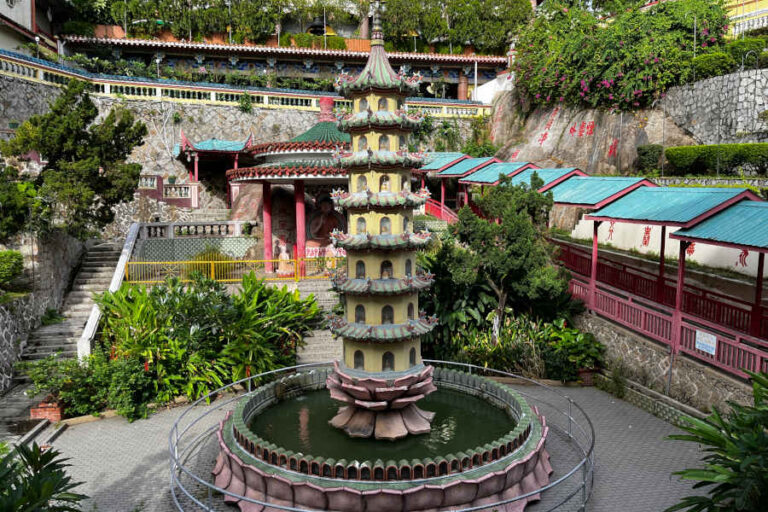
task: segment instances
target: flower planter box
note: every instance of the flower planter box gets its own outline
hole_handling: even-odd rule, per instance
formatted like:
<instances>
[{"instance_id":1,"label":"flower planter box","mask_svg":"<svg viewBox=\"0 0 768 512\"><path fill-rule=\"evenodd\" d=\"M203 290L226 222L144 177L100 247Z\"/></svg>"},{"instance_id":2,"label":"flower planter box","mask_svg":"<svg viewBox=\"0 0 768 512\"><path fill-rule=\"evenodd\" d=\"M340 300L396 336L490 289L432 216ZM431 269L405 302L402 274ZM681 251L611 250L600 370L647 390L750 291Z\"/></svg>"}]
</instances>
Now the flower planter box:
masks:
<instances>
[{"instance_id":1,"label":"flower planter box","mask_svg":"<svg viewBox=\"0 0 768 512\"><path fill-rule=\"evenodd\" d=\"M60 422L63 418L64 408L63 404L48 402L40 402L37 406L30 409L30 419L47 419L52 423Z\"/></svg>"},{"instance_id":2,"label":"flower planter box","mask_svg":"<svg viewBox=\"0 0 768 512\"><path fill-rule=\"evenodd\" d=\"M583 386L594 386L594 375L597 371L594 369L577 369L579 380Z\"/></svg>"}]
</instances>

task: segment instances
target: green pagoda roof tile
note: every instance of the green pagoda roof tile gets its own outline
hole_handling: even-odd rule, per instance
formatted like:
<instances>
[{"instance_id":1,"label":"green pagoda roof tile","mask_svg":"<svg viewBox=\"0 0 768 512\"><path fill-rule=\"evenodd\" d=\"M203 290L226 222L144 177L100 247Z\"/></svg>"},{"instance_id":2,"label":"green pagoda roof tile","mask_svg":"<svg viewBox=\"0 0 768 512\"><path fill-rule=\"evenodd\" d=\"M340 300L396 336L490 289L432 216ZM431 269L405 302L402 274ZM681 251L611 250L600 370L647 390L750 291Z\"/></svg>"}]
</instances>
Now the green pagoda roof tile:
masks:
<instances>
[{"instance_id":1,"label":"green pagoda roof tile","mask_svg":"<svg viewBox=\"0 0 768 512\"><path fill-rule=\"evenodd\" d=\"M737 203L721 211L692 227L679 230L672 234L671 238L681 238L698 241L732 245L748 248L768 249L768 203L762 202L745 200Z\"/></svg>"},{"instance_id":2,"label":"green pagoda roof tile","mask_svg":"<svg viewBox=\"0 0 768 512\"><path fill-rule=\"evenodd\" d=\"M361 323L350 323L341 317L337 316L332 316L329 324L329 328L335 335L350 339L362 341L387 342L394 342L421 336L431 331L437 323L436 317L420 317L419 319L411 320L404 324L394 324L372 325Z\"/></svg>"},{"instance_id":3,"label":"green pagoda roof tile","mask_svg":"<svg viewBox=\"0 0 768 512\"><path fill-rule=\"evenodd\" d=\"M703 188L655 187L641 187L587 216L587 220L596 218L616 220L641 221L652 223L675 225L685 225L714 209L737 201L741 198L758 198L745 189L729 188Z\"/></svg>"},{"instance_id":4,"label":"green pagoda roof tile","mask_svg":"<svg viewBox=\"0 0 768 512\"><path fill-rule=\"evenodd\" d=\"M572 177L556 185L550 189L555 203L591 206L596 206L610 198L628 193L639 186L656 186L651 182L641 177L599 177L588 176L584 177Z\"/></svg>"},{"instance_id":5,"label":"green pagoda roof tile","mask_svg":"<svg viewBox=\"0 0 768 512\"><path fill-rule=\"evenodd\" d=\"M384 166L392 167L397 166L405 168L417 167L421 164L422 160L420 155L403 151L396 152L388 151L374 151L361 151L345 155L341 159L341 165L346 168L353 167Z\"/></svg>"},{"instance_id":6,"label":"green pagoda roof tile","mask_svg":"<svg viewBox=\"0 0 768 512\"><path fill-rule=\"evenodd\" d=\"M353 295L396 295L426 289L432 284L433 278L433 274L419 274L415 276L398 279L347 279L345 275L340 275L333 279L332 283L335 290L340 293L345 293Z\"/></svg>"},{"instance_id":7,"label":"green pagoda roof tile","mask_svg":"<svg viewBox=\"0 0 768 512\"><path fill-rule=\"evenodd\" d=\"M347 131L364 128L388 128L397 127L405 129L415 129L422 121L421 115L411 114L401 110L393 112L389 111L364 111L349 115L342 118L339 124L340 130Z\"/></svg>"},{"instance_id":8,"label":"green pagoda roof tile","mask_svg":"<svg viewBox=\"0 0 768 512\"><path fill-rule=\"evenodd\" d=\"M354 92L362 92L371 90L388 91L396 91L404 93L412 92L418 88L420 80L420 76L406 77L401 73L396 73L391 66L382 42L373 40L371 50L367 62L360 74L356 77L343 73L337 78L336 87L342 95Z\"/></svg>"},{"instance_id":9,"label":"green pagoda roof tile","mask_svg":"<svg viewBox=\"0 0 768 512\"><path fill-rule=\"evenodd\" d=\"M403 191L399 193L390 192L374 193L369 191L353 193L349 193L344 191L335 191L332 195L334 202L339 206L346 208L358 208L408 206L415 207L425 204L430 195L428 190L423 189L415 193L408 191Z\"/></svg>"},{"instance_id":10,"label":"green pagoda roof tile","mask_svg":"<svg viewBox=\"0 0 768 512\"><path fill-rule=\"evenodd\" d=\"M320 121L305 132L289 140L289 142L338 142L342 144L346 144L350 142L350 135L339 130L336 122L328 121Z\"/></svg>"},{"instance_id":11,"label":"green pagoda roof tile","mask_svg":"<svg viewBox=\"0 0 768 512\"><path fill-rule=\"evenodd\" d=\"M331 233L331 238L335 246L340 248L356 250L375 249L389 250L412 249L422 248L429 244L431 240L431 234L424 232L419 233L383 234L374 235L368 234L362 234L350 235L336 231Z\"/></svg>"}]
</instances>

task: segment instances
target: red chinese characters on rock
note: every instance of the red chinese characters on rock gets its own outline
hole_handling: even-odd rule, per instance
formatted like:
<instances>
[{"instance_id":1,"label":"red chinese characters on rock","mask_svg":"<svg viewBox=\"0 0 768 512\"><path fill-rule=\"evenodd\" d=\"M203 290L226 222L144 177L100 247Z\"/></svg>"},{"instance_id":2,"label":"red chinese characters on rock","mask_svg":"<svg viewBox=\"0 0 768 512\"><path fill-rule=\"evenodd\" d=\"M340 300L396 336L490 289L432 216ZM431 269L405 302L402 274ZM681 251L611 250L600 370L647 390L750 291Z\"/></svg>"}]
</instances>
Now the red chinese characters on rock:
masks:
<instances>
[{"instance_id":1,"label":"red chinese characters on rock","mask_svg":"<svg viewBox=\"0 0 768 512\"><path fill-rule=\"evenodd\" d=\"M609 148L608 155L608 157L612 157L617 155L618 139L613 139L613 140Z\"/></svg>"},{"instance_id":2,"label":"red chinese characters on rock","mask_svg":"<svg viewBox=\"0 0 768 512\"><path fill-rule=\"evenodd\" d=\"M693 256L693 255L695 252L695 242L691 242L687 248L686 249L686 254L689 256Z\"/></svg>"},{"instance_id":3,"label":"red chinese characters on rock","mask_svg":"<svg viewBox=\"0 0 768 512\"><path fill-rule=\"evenodd\" d=\"M544 132L540 137L538 140L539 145L542 146L547 139L548 137L548 132Z\"/></svg>"},{"instance_id":4,"label":"red chinese characters on rock","mask_svg":"<svg viewBox=\"0 0 768 512\"><path fill-rule=\"evenodd\" d=\"M641 245L646 248L649 244L652 230L652 226L645 226Z\"/></svg>"},{"instance_id":5,"label":"red chinese characters on rock","mask_svg":"<svg viewBox=\"0 0 768 512\"><path fill-rule=\"evenodd\" d=\"M511 154L510 159L512 161L514 161L520 153L520 151L522 150L518 149Z\"/></svg>"},{"instance_id":6,"label":"red chinese characters on rock","mask_svg":"<svg viewBox=\"0 0 768 512\"><path fill-rule=\"evenodd\" d=\"M545 131L547 131L548 132L551 128L560 110L560 107L556 107L549 117L548 121L545 127Z\"/></svg>"},{"instance_id":7,"label":"red chinese characters on rock","mask_svg":"<svg viewBox=\"0 0 768 512\"><path fill-rule=\"evenodd\" d=\"M569 133L571 137L577 137L581 138L587 136L594 136L595 121L591 121L589 122L574 123L569 129Z\"/></svg>"}]
</instances>

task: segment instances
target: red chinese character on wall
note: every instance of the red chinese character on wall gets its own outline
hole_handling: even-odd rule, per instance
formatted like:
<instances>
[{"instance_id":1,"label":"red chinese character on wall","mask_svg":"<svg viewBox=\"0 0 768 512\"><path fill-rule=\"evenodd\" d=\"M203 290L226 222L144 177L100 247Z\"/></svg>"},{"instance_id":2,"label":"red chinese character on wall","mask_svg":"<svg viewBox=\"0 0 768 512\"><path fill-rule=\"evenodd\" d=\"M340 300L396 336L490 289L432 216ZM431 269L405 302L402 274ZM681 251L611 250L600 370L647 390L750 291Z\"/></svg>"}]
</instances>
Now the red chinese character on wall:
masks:
<instances>
[{"instance_id":1,"label":"red chinese character on wall","mask_svg":"<svg viewBox=\"0 0 768 512\"><path fill-rule=\"evenodd\" d=\"M612 240L613 235L614 233L615 221L610 221L607 240Z\"/></svg>"},{"instance_id":2,"label":"red chinese character on wall","mask_svg":"<svg viewBox=\"0 0 768 512\"><path fill-rule=\"evenodd\" d=\"M515 150L510 157L510 160L513 161L519 155L520 151L519 149L517 150Z\"/></svg>"},{"instance_id":3,"label":"red chinese character on wall","mask_svg":"<svg viewBox=\"0 0 768 512\"><path fill-rule=\"evenodd\" d=\"M542 146L547 139L548 137L548 132L544 132L540 137L538 141L539 145Z\"/></svg>"},{"instance_id":4,"label":"red chinese character on wall","mask_svg":"<svg viewBox=\"0 0 768 512\"><path fill-rule=\"evenodd\" d=\"M579 125L578 137L580 138L584 136L584 135L586 124L585 122L581 122L580 127Z\"/></svg>"},{"instance_id":5,"label":"red chinese character on wall","mask_svg":"<svg viewBox=\"0 0 768 512\"><path fill-rule=\"evenodd\" d=\"M577 129L576 128L576 123L575 123L570 127L569 132L571 137L574 137L576 133Z\"/></svg>"},{"instance_id":6,"label":"red chinese character on wall","mask_svg":"<svg viewBox=\"0 0 768 512\"><path fill-rule=\"evenodd\" d=\"M687 248L686 249L686 254L689 256L693 256L693 255L695 251L695 242L691 242Z\"/></svg>"},{"instance_id":7,"label":"red chinese character on wall","mask_svg":"<svg viewBox=\"0 0 768 512\"><path fill-rule=\"evenodd\" d=\"M652 226L647 226L644 228L644 232L642 240L642 246L646 247L649 245L652 228Z\"/></svg>"},{"instance_id":8,"label":"red chinese character on wall","mask_svg":"<svg viewBox=\"0 0 768 512\"><path fill-rule=\"evenodd\" d=\"M614 139L612 143L609 148L608 155L608 157L617 156L618 139Z\"/></svg>"},{"instance_id":9,"label":"red chinese character on wall","mask_svg":"<svg viewBox=\"0 0 768 512\"><path fill-rule=\"evenodd\" d=\"M587 125L586 130L586 135L588 136L592 136L594 133L594 127L595 125L594 121L590 121Z\"/></svg>"},{"instance_id":10,"label":"red chinese character on wall","mask_svg":"<svg viewBox=\"0 0 768 512\"><path fill-rule=\"evenodd\" d=\"M747 259L749 254L749 250L743 249L740 254L737 262L735 266L739 266L746 267L747 265Z\"/></svg>"}]
</instances>

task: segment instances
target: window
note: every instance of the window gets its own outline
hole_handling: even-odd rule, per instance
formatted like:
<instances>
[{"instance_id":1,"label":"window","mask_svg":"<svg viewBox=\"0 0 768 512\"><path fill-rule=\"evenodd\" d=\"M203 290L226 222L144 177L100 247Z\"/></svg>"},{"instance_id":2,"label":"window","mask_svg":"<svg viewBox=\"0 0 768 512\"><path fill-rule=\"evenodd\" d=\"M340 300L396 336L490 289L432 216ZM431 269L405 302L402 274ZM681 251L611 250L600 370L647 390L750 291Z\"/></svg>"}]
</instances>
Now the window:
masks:
<instances>
[{"instance_id":1,"label":"window","mask_svg":"<svg viewBox=\"0 0 768 512\"><path fill-rule=\"evenodd\" d=\"M400 135L399 138L399 149L401 150L405 150L407 147L407 141L405 136L404 135Z\"/></svg>"},{"instance_id":2,"label":"window","mask_svg":"<svg viewBox=\"0 0 768 512\"><path fill-rule=\"evenodd\" d=\"M412 263L410 259L407 259L405 265L405 272L406 276L411 276L412 274Z\"/></svg>"},{"instance_id":3,"label":"window","mask_svg":"<svg viewBox=\"0 0 768 512\"><path fill-rule=\"evenodd\" d=\"M413 303L409 303L408 306L407 311L407 315L409 320L413 320L414 318L414 307Z\"/></svg>"},{"instance_id":4,"label":"window","mask_svg":"<svg viewBox=\"0 0 768 512\"><path fill-rule=\"evenodd\" d=\"M359 370L364 370L364 355L362 351L358 350L357 349L354 353L354 369Z\"/></svg>"},{"instance_id":5,"label":"window","mask_svg":"<svg viewBox=\"0 0 768 512\"><path fill-rule=\"evenodd\" d=\"M410 181L408 177L409 176L403 176L401 180L401 190L409 191L410 189Z\"/></svg>"},{"instance_id":6,"label":"window","mask_svg":"<svg viewBox=\"0 0 768 512\"><path fill-rule=\"evenodd\" d=\"M412 347L409 352L409 366L412 367L416 365L416 352L415 347Z\"/></svg>"},{"instance_id":7,"label":"window","mask_svg":"<svg viewBox=\"0 0 768 512\"><path fill-rule=\"evenodd\" d=\"M364 98L359 101L359 111L364 111L368 109L369 108L368 101Z\"/></svg>"},{"instance_id":8,"label":"window","mask_svg":"<svg viewBox=\"0 0 768 512\"><path fill-rule=\"evenodd\" d=\"M393 277L393 267L391 261L386 260L381 263L381 279L388 279Z\"/></svg>"},{"instance_id":9,"label":"window","mask_svg":"<svg viewBox=\"0 0 768 512\"><path fill-rule=\"evenodd\" d=\"M390 190L390 179L388 175L385 175L380 178L379 188L379 192L389 192Z\"/></svg>"},{"instance_id":10,"label":"window","mask_svg":"<svg viewBox=\"0 0 768 512\"><path fill-rule=\"evenodd\" d=\"M380 221L380 234L391 234L391 220L387 217L382 217Z\"/></svg>"},{"instance_id":11,"label":"window","mask_svg":"<svg viewBox=\"0 0 768 512\"><path fill-rule=\"evenodd\" d=\"M367 188L367 178L364 176L359 176L357 182L357 191L360 192L365 191Z\"/></svg>"},{"instance_id":12,"label":"window","mask_svg":"<svg viewBox=\"0 0 768 512\"><path fill-rule=\"evenodd\" d=\"M387 305L382 308L381 319L381 324L394 324L394 311L392 306Z\"/></svg>"},{"instance_id":13,"label":"window","mask_svg":"<svg viewBox=\"0 0 768 512\"><path fill-rule=\"evenodd\" d=\"M379 150L382 151L389 151L391 150L389 137L386 135L382 135L379 139Z\"/></svg>"},{"instance_id":14,"label":"window","mask_svg":"<svg viewBox=\"0 0 768 512\"><path fill-rule=\"evenodd\" d=\"M357 218L356 228L356 232L357 234L361 234L366 233L366 221L364 217L361 216Z\"/></svg>"},{"instance_id":15,"label":"window","mask_svg":"<svg viewBox=\"0 0 768 512\"><path fill-rule=\"evenodd\" d=\"M364 136L360 136L358 140L358 151L362 152L363 151L367 150L367 138Z\"/></svg>"},{"instance_id":16,"label":"window","mask_svg":"<svg viewBox=\"0 0 768 512\"><path fill-rule=\"evenodd\" d=\"M409 226L409 219L408 217L404 217L403 220L403 232L406 233L408 232Z\"/></svg>"},{"instance_id":17,"label":"window","mask_svg":"<svg viewBox=\"0 0 768 512\"><path fill-rule=\"evenodd\" d=\"M385 352L382 357L382 371L394 371L394 356L392 352Z\"/></svg>"},{"instance_id":18,"label":"window","mask_svg":"<svg viewBox=\"0 0 768 512\"><path fill-rule=\"evenodd\" d=\"M378 102L378 110L380 111L384 111L388 110L388 103L386 98L380 98Z\"/></svg>"},{"instance_id":19,"label":"window","mask_svg":"<svg viewBox=\"0 0 768 512\"><path fill-rule=\"evenodd\" d=\"M355 308L355 323L365 323L365 307L362 305L357 305Z\"/></svg>"},{"instance_id":20,"label":"window","mask_svg":"<svg viewBox=\"0 0 768 512\"><path fill-rule=\"evenodd\" d=\"M360 279L364 279L366 276L366 270L364 261L360 260L356 263L355 278Z\"/></svg>"}]
</instances>

